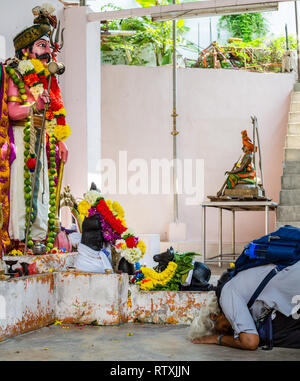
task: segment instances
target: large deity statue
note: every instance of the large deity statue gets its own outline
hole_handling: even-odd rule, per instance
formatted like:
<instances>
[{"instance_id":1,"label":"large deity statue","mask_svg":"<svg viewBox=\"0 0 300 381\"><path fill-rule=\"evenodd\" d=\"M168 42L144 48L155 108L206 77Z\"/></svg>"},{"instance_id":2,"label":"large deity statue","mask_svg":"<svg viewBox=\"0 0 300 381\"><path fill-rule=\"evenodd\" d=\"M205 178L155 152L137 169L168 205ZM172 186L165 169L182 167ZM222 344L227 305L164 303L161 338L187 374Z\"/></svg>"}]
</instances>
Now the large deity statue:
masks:
<instances>
[{"instance_id":1,"label":"large deity statue","mask_svg":"<svg viewBox=\"0 0 300 381\"><path fill-rule=\"evenodd\" d=\"M3 206L4 222L2 230L2 241L5 251L12 246L10 240L18 243L25 240L28 221L28 248L32 247L35 241L44 241L47 237L47 247L49 251L53 246L55 235L56 193L60 191L58 181L61 160L66 161L67 149L63 142L70 134L70 129L65 120L66 115L56 75L50 73L48 66L51 61L56 61L56 54L59 49L58 41L53 42L54 30L57 26L56 17L52 15L54 9L41 7L37 7L32 10L35 17L34 24L21 32L14 38L15 58L7 60L5 69L1 67L0 76L2 74L0 99L1 125L2 133L0 137L1 171L5 176L4 182L0 176L1 201ZM41 145L39 158L37 157L39 141ZM41 137L43 121L45 125L45 131ZM35 182L34 191L31 187Z\"/></svg>"}]
</instances>

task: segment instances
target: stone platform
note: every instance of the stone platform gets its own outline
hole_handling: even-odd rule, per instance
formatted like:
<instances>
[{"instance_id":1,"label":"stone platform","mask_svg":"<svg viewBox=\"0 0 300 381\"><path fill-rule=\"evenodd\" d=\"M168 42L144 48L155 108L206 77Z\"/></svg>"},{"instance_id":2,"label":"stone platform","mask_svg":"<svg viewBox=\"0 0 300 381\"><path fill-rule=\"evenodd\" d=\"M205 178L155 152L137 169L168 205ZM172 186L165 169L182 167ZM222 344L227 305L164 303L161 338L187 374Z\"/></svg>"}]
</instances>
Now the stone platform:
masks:
<instances>
[{"instance_id":1,"label":"stone platform","mask_svg":"<svg viewBox=\"0 0 300 381\"><path fill-rule=\"evenodd\" d=\"M0 309L1 313L0 320L0 341L7 337L16 335L41 328L51 323L55 320L55 278L54 274L48 273L17 278L4 281L0 281Z\"/></svg>"},{"instance_id":2,"label":"stone platform","mask_svg":"<svg viewBox=\"0 0 300 381\"><path fill-rule=\"evenodd\" d=\"M49 325L57 320L61 323L79 323L108 326L131 322L162 324L190 324L206 300L207 292L144 291L140 291L138 286L129 284L128 274L107 274L87 273L64 271L64 268L72 263L76 253L62 254L53 258L42 256L37 259L30 256L29 261L37 261L39 270L44 271L50 262L52 270L57 265L56 271L21 277L0 281L0 340ZM28 258L20 257L22 262Z\"/></svg>"},{"instance_id":3,"label":"stone platform","mask_svg":"<svg viewBox=\"0 0 300 381\"><path fill-rule=\"evenodd\" d=\"M122 323L127 322L128 287L129 281L127 274L104 274L90 273L68 272L58 272L56 275L56 290L55 313L56 319L68 323L78 323L104 325L116 325Z\"/></svg>"},{"instance_id":4,"label":"stone platform","mask_svg":"<svg viewBox=\"0 0 300 381\"><path fill-rule=\"evenodd\" d=\"M207 292L195 292L191 291L187 292L183 291L140 291L138 285L130 285L129 288L128 313L128 322L132 322L162 324L184 324L189 325L198 313L200 308L206 303Z\"/></svg>"}]
</instances>

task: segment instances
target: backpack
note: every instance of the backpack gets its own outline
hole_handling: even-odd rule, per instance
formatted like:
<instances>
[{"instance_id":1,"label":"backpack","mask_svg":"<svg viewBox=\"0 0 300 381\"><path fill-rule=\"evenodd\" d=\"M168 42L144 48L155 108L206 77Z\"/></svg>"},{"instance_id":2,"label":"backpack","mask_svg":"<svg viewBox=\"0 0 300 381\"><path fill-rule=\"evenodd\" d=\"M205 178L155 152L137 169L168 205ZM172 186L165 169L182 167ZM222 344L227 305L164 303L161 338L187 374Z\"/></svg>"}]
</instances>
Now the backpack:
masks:
<instances>
[{"instance_id":1,"label":"backpack","mask_svg":"<svg viewBox=\"0 0 300 381\"><path fill-rule=\"evenodd\" d=\"M233 277L239 272L250 268L270 264L274 264L278 266L279 270L281 270L286 267L294 264L300 260L300 228L288 225L285 225L274 232L251 242L245 246L244 250L235 263L235 268L232 275Z\"/></svg>"}]
</instances>

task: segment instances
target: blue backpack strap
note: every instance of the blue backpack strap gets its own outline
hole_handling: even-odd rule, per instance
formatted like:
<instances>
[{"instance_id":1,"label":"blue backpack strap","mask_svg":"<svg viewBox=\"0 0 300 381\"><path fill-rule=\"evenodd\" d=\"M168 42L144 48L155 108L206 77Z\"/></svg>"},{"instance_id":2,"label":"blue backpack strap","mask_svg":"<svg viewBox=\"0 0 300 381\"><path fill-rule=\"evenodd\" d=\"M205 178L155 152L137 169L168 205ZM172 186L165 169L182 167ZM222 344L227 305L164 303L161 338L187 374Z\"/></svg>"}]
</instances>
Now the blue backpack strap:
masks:
<instances>
[{"instance_id":1,"label":"blue backpack strap","mask_svg":"<svg viewBox=\"0 0 300 381\"><path fill-rule=\"evenodd\" d=\"M262 281L259 285L250 299L247 305L248 308L250 309L255 301L267 284L277 273L277 272L281 271L284 267L280 266L276 266L276 268L272 269L268 274Z\"/></svg>"}]
</instances>

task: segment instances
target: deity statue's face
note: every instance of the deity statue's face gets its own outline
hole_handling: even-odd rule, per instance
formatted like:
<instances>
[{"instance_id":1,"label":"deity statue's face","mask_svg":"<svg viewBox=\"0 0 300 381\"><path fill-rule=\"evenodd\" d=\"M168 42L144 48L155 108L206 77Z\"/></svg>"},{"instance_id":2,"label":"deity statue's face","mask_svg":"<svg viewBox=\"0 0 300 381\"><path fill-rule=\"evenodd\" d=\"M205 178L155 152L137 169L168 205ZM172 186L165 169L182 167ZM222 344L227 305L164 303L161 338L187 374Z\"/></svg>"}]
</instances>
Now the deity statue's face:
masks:
<instances>
[{"instance_id":1,"label":"deity statue's face","mask_svg":"<svg viewBox=\"0 0 300 381\"><path fill-rule=\"evenodd\" d=\"M49 43L46 39L42 38L38 40L33 44L31 51L28 49L24 49L23 53L24 52L27 51L30 59L38 59L44 64L48 64L51 60L51 52L50 48Z\"/></svg>"}]
</instances>

